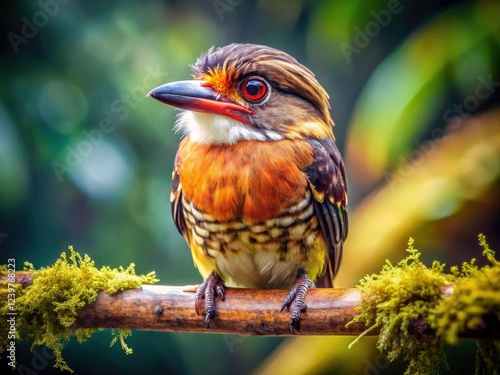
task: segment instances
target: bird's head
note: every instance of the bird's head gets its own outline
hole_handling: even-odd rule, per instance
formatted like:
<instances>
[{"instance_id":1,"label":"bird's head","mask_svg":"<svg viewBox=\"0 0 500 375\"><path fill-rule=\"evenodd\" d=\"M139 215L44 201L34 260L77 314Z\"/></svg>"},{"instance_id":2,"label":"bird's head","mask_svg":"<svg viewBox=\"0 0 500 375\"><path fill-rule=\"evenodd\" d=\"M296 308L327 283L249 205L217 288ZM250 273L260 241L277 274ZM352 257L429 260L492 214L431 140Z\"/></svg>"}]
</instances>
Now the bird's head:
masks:
<instances>
[{"instance_id":1,"label":"bird's head","mask_svg":"<svg viewBox=\"0 0 500 375\"><path fill-rule=\"evenodd\" d=\"M312 138L321 139L329 137L333 138L332 129L333 123L329 111L328 95L309 69L297 62L295 58L281 51L261 45L243 44L232 44L215 50L211 49L201 56L192 67L194 80L167 83L152 90L148 95L164 103L183 110L177 119L176 128L189 135L192 141L204 143L221 144L232 144L242 140L260 140L301 139Z\"/></svg>"}]
</instances>

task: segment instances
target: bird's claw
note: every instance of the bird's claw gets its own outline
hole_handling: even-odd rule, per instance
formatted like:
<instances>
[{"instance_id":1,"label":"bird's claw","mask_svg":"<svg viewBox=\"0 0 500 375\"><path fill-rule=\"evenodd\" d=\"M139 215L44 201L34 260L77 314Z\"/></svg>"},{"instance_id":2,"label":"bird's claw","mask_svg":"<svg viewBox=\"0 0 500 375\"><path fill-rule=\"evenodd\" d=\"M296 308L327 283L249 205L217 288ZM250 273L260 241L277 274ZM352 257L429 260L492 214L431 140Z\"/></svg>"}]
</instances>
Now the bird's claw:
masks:
<instances>
[{"instance_id":1,"label":"bird's claw","mask_svg":"<svg viewBox=\"0 0 500 375\"><path fill-rule=\"evenodd\" d=\"M305 302L305 297L307 293L310 288L314 287L314 283L312 282L304 271L300 271L298 275L296 282L286 295L282 304L280 312L281 312L286 308L290 308L293 301L293 306L291 310L290 331L293 335L297 331L299 331L300 314L306 310L307 306Z\"/></svg>"},{"instance_id":2,"label":"bird's claw","mask_svg":"<svg viewBox=\"0 0 500 375\"><path fill-rule=\"evenodd\" d=\"M221 300L224 300L224 293L225 289L221 279L216 273L212 272L206 279L198 288L195 294L195 310L198 316L200 315L202 300L204 300L205 314L205 322L208 329L211 320L214 319L216 310L215 307L215 298L219 295Z\"/></svg>"}]
</instances>

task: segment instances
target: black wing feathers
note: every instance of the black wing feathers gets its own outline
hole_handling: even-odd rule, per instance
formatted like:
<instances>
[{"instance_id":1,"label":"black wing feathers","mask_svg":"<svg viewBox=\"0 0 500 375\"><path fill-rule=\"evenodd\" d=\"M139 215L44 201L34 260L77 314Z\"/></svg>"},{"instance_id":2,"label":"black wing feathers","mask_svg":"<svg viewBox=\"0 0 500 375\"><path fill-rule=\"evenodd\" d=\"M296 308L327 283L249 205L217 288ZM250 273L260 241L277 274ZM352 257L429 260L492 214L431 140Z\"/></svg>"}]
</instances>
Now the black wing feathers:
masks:
<instances>
[{"instance_id":1,"label":"black wing feathers","mask_svg":"<svg viewBox=\"0 0 500 375\"><path fill-rule=\"evenodd\" d=\"M186 234L185 218L184 217L182 205L182 192L180 184L180 179L176 169L175 171L174 169L173 176L171 195L171 211L174 222L177 228L181 235L185 236Z\"/></svg>"},{"instance_id":2,"label":"black wing feathers","mask_svg":"<svg viewBox=\"0 0 500 375\"><path fill-rule=\"evenodd\" d=\"M343 161L337 147L332 139L325 139L323 140L308 140L314 152L314 163L306 170L309 180L310 186L313 191L315 211L321 228L322 233L327 243L328 249L327 254L327 266L324 274L319 276L316 282L317 287L333 287L333 279L338 270L342 256L342 249L343 243L347 236L348 228L348 221L346 208L347 204L347 193L345 173Z\"/></svg>"}]
</instances>

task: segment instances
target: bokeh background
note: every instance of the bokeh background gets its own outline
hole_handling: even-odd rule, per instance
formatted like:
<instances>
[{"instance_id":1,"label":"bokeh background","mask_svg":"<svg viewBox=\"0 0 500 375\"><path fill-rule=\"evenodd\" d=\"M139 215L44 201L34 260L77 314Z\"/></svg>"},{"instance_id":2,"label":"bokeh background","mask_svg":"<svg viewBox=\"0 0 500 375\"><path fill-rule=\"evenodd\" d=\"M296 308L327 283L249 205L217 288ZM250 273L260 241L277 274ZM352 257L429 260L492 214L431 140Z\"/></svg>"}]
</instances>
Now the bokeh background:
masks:
<instances>
[{"instance_id":1,"label":"bokeh background","mask_svg":"<svg viewBox=\"0 0 500 375\"><path fill-rule=\"evenodd\" d=\"M237 42L266 44L286 51L313 70L330 95L337 142L346 160L350 192L351 229L337 285L352 288L363 275L380 269L386 257L396 262L404 257L407 240L411 235L429 265L435 258L452 265L481 255L476 236L482 231L493 249L500 250L500 107L500 2L492 0L462 1L316 1L304 0L114 1L42 0L1 3L0 123L0 264L14 256L20 266L27 259L37 267L49 265L70 245L94 258L97 265L120 266L135 262L139 274L155 270L164 285L192 284L201 281L187 248L170 217L169 199L171 168L179 138L172 130L175 111L145 96L150 89L165 82L190 78L189 65L207 48ZM366 338L348 351L349 338L328 337L287 339L193 334L134 332L128 342L135 354L127 357L117 345L109 349L110 331L102 331L81 346L73 339L62 353L77 374L314 374L401 374L403 362L390 363L375 350L375 338ZM18 360L29 374L55 374L48 351L18 344ZM447 350L450 373L473 373L475 345L467 341Z\"/></svg>"}]
</instances>

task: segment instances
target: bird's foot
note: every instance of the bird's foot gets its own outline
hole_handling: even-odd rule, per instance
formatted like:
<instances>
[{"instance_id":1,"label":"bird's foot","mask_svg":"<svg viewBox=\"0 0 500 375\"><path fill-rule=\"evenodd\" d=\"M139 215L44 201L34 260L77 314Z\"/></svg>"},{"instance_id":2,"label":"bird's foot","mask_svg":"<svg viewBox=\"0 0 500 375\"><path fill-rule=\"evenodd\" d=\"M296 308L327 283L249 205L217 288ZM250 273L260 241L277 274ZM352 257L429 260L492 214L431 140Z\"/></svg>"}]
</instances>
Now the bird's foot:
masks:
<instances>
[{"instance_id":1,"label":"bird's foot","mask_svg":"<svg viewBox=\"0 0 500 375\"><path fill-rule=\"evenodd\" d=\"M195 309L197 314L200 315L200 306L203 299L204 301L206 315L205 318L205 322L208 329L210 321L215 317L215 297L220 296L221 300L224 300L224 293L225 289L222 281L220 277L213 271L198 288L195 294Z\"/></svg>"},{"instance_id":2,"label":"bird's foot","mask_svg":"<svg viewBox=\"0 0 500 375\"><path fill-rule=\"evenodd\" d=\"M282 304L280 312L282 312L285 308L289 308L294 301L293 307L291 310L290 331L292 334L296 331L299 331L299 326L300 316L301 312L305 311L307 307L305 301L305 297L309 289L314 287L314 283L310 280L305 271L299 271L297 278L293 286L286 295Z\"/></svg>"}]
</instances>

